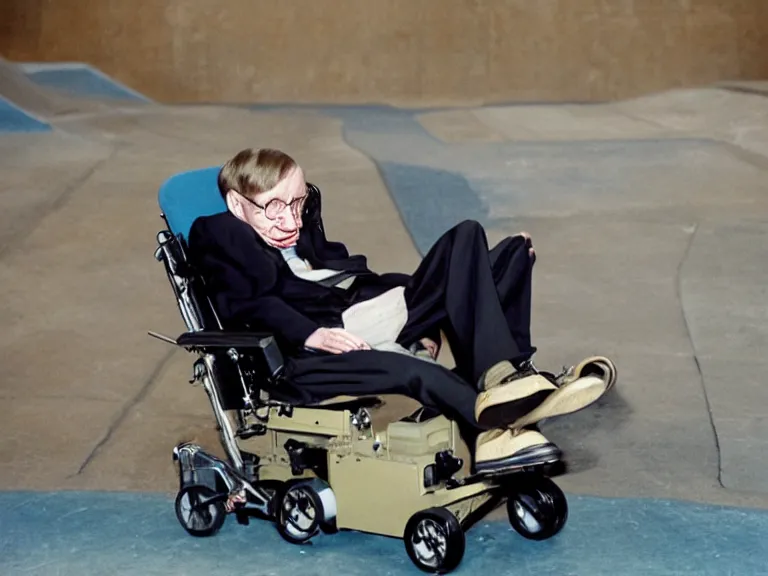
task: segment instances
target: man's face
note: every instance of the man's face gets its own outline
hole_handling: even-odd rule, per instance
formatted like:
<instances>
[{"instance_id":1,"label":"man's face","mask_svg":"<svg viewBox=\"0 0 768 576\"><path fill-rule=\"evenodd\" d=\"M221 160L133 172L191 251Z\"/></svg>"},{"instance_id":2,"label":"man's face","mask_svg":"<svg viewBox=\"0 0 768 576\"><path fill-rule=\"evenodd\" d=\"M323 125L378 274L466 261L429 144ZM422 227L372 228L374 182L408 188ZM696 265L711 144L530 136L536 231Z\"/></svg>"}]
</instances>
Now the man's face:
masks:
<instances>
[{"instance_id":1,"label":"man's face","mask_svg":"<svg viewBox=\"0 0 768 576\"><path fill-rule=\"evenodd\" d=\"M235 215L251 225L254 229L267 244L280 249L293 246L297 243L302 225L301 214L303 210L307 193L306 184L302 170L297 167L292 171L272 189L259 194L252 200L232 192Z\"/></svg>"}]
</instances>

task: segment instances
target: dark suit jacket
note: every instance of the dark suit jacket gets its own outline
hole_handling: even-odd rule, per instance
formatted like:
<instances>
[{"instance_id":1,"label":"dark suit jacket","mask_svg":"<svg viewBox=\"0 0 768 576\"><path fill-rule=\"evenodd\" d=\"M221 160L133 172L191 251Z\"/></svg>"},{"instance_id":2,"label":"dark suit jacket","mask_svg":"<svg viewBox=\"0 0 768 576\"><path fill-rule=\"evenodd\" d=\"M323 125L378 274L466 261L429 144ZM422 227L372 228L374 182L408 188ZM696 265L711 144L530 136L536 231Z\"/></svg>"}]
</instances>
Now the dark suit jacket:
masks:
<instances>
[{"instance_id":1,"label":"dark suit jacket","mask_svg":"<svg viewBox=\"0 0 768 576\"><path fill-rule=\"evenodd\" d=\"M359 255L351 256L343 244L326 240L319 214L308 210L303 217L304 223L297 246L297 254L310 262L313 267L353 272L358 275L352 288L348 290L326 286L296 277L278 250L266 244L251 227L228 212L198 218L191 227L188 243L190 259L204 279L210 296L225 329L251 329L271 332L288 354L301 350L307 337L319 327L342 326L341 312L352 304L375 296L395 286L407 284L411 276L395 273L377 274L368 269L366 257Z\"/></svg>"}]
</instances>

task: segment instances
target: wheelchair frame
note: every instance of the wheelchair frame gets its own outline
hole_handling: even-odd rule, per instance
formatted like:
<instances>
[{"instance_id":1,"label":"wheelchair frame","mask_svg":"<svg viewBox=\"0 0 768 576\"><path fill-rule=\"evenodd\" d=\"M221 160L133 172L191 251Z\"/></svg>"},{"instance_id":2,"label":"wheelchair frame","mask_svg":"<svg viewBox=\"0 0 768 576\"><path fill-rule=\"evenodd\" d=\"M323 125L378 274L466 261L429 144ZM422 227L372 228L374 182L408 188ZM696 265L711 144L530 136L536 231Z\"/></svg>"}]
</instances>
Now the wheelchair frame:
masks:
<instances>
[{"instance_id":1,"label":"wheelchair frame","mask_svg":"<svg viewBox=\"0 0 768 576\"><path fill-rule=\"evenodd\" d=\"M181 443L172 450L180 480L175 505L180 524L193 536L215 535L230 512L244 525L254 516L274 522L281 536L291 543L303 543L320 534L345 529L403 538L407 553L416 566L425 571L447 573L459 565L465 552L464 531L506 499L510 523L522 536L538 540L551 537L562 529L569 513L564 493L547 476L547 464L538 464L493 475L460 475L464 462L455 456L460 441L457 425L441 415L421 422L412 417L389 423L383 431L375 430L370 417L371 399L361 398L335 401L309 406L292 403L283 374L283 357L273 336L264 333L224 331L202 281L189 262L183 238L172 233L165 214L161 214L167 228L157 234L156 259L163 263L187 331L175 339L152 332L152 336L197 354L191 382L202 384L212 408L226 459L219 458L193 443ZM319 198L319 190L310 184L308 190Z\"/></svg>"}]
</instances>

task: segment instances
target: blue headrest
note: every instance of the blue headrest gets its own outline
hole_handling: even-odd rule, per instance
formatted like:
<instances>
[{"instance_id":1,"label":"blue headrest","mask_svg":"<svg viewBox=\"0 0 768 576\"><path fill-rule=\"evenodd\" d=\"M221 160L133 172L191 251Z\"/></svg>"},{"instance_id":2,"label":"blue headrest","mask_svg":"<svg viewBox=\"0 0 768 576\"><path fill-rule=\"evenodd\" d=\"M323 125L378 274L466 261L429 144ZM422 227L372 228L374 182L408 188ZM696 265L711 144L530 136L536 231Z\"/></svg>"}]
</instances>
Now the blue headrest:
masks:
<instances>
[{"instance_id":1,"label":"blue headrest","mask_svg":"<svg viewBox=\"0 0 768 576\"><path fill-rule=\"evenodd\" d=\"M220 194L217 184L217 177L221 167L212 167L184 172L173 176L163 183L159 191L158 198L160 209L164 213L171 232L175 235L180 234L186 241L192 224L198 217L227 211L227 206Z\"/></svg>"}]
</instances>

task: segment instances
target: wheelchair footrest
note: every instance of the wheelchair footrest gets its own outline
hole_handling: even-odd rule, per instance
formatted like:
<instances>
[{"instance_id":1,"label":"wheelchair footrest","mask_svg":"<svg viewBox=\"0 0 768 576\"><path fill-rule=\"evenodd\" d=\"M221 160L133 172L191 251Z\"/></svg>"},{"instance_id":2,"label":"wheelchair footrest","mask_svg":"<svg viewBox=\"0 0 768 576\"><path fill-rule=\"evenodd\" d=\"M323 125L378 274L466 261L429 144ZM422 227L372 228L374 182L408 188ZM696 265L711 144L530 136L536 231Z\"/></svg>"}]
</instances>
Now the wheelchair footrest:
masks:
<instances>
[{"instance_id":1,"label":"wheelchair footrest","mask_svg":"<svg viewBox=\"0 0 768 576\"><path fill-rule=\"evenodd\" d=\"M516 476L530 474L537 474L543 476L550 476L558 468L557 463L542 463L540 464L520 465L520 466L505 468L500 470L474 473L462 478L452 478L446 481L445 487L449 490L482 482L491 482L495 484L502 485L507 481Z\"/></svg>"}]
</instances>

